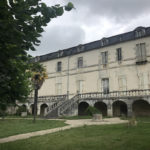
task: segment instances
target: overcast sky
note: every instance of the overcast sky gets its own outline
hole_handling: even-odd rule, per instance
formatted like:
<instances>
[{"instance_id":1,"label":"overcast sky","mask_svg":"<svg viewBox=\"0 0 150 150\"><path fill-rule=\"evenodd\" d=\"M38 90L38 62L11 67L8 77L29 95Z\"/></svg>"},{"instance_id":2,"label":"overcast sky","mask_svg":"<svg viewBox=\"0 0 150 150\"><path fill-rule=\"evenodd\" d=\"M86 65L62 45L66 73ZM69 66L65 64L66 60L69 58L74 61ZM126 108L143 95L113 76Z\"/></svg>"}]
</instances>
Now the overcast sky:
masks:
<instances>
[{"instance_id":1,"label":"overcast sky","mask_svg":"<svg viewBox=\"0 0 150 150\"><path fill-rule=\"evenodd\" d=\"M69 12L65 12L63 16L57 18L52 20L45 29L45 31L40 39L42 44L38 47L36 47L37 50L29 53L32 55L37 56L49 53L71 47L101 39L101 38L110 36L133 30L139 26L143 26L147 27L150 26L150 0L70 0L74 5L76 9ZM41 0L50 6L56 4L60 4L65 5L70 1L68 0Z\"/></svg>"}]
</instances>

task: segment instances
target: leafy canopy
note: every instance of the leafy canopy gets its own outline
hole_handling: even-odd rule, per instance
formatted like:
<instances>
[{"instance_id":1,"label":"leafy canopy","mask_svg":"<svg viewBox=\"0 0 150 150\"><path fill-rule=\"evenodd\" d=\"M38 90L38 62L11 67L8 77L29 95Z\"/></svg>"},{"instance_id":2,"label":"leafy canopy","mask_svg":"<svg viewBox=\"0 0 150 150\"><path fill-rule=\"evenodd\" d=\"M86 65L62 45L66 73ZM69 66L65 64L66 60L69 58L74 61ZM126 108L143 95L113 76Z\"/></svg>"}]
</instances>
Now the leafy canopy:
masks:
<instances>
[{"instance_id":1,"label":"leafy canopy","mask_svg":"<svg viewBox=\"0 0 150 150\"><path fill-rule=\"evenodd\" d=\"M30 70L31 65L30 64L30 57L27 53L28 50L35 50L34 46L38 46L40 43L39 38L44 30L43 27L47 25L52 19L57 17L63 15L64 11L69 11L74 8L73 4L69 2L66 6L57 5L49 7L44 3L40 0L0 0L0 53L1 51L0 58L0 106L6 105L10 104L15 103L15 100L24 101L27 97L31 91L30 87L31 83L29 79L31 77L31 73L25 70Z\"/></svg>"}]
</instances>

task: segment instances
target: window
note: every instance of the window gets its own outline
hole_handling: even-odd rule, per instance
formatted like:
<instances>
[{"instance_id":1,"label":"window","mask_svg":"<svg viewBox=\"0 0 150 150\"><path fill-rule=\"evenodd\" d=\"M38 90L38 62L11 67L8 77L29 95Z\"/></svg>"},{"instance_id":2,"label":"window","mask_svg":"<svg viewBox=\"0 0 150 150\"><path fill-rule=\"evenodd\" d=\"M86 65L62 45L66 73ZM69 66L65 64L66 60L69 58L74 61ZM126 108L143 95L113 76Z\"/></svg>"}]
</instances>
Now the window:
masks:
<instances>
[{"instance_id":1,"label":"window","mask_svg":"<svg viewBox=\"0 0 150 150\"><path fill-rule=\"evenodd\" d=\"M148 89L150 89L150 71L148 74Z\"/></svg>"},{"instance_id":2,"label":"window","mask_svg":"<svg viewBox=\"0 0 150 150\"><path fill-rule=\"evenodd\" d=\"M83 80L79 80L77 84L78 84L77 87L78 85L77 89L79 93L83 93Z\"/></svg>"},{"instance_id":3,"label":"window","mask_svg":"<svg viewBox=\"0 0 150 150\"><path fill-rule=\"evenodd\" d=\"M149 89L150 87L150 74L147 72L141 72L143 73L139 73L138 76L138 85L139 89Z\"/></svg>"},{"instance_id":4,"label":"window","mask_svg":"<svg viewBox=\"0 0 150 150\"><path fill-rule=\"evenodd\" d=\"M141 74L138 76L139 80L139 89L143 89L144 87L144 81L143 74Z\"/></svg>"},{"instance_id":5,"label":"window","mask_svg":"<svg viewBox=\"0 0 150 150\"><path fill-rule=\"evenodd\" d=\"M101 41L101 46L104 46L108 44L109 42L109 40L105 38L104 37Z\"/></svg>"},{"instance_id":6,"label":"window","mask_svg":"<svg viewBox=\"0 0 150 150\"><path fill-rule=\"evenodd\" d=\"M136 38L144 36L146 33L145 34L145 29L142 29L135 31L135 37L138 37Z\"/></svg>"},{"instance_id":7,"label":"window","mask_svg":"<svg viewBox=\"0 0 150 150\"><path fill-rule=\"evenodd\" d=\"M57 65L57 72L61 72L62 68L62 62L58 62Z\"/></svg>"},{"instance_id":8,"label":"window","mask_svg":"<svg viewBox=\"0 0 150 150\"><path fill-rule=\"evenodd\" d=\"M61 95L62 93L62 83L57 83L56 86L56 93L57 95Z\"/></svg>"},{"instance_id":9,"label":"window","mask_svg":"<svg viewBox=\"0 0 150 150\"><path fill-rule=\"evenodd\" d=\"M139 83L139 89L144 89L144 78L143 73L141 73L138 75Z\"/></svg>"},{"instance_id":10,"label":"window","mask_svg":"<svg viewBox=\"0 0 150 150\"><path fill-rule=\"evenodd\" d=\"M115 51L117 51L117 61L121 61L122 59L122 50L123 49L119 48Z\"/></svg>"},{"instance_id":11,"label":"window","mask_svg":"<svg viewBox=\"0 0 150 150\"><path fill-rule=\"evenodd\" d=\"M120 76L118 80L119 84L119 90L122 91L126 91L127 89L126 84L127 86L126 81L126 77L124 76Z\"/></svg>"},{"instance_id":12,"label":"window","mask_svg":"<svg viewBox=\"0 0 150 150\"><path fill-rule=\"evenodd\" d=\"M77 68L78 66L78 68L82 68L83 66L83 57L79 57L78 60Z\"/></svg>"},{"instance_id":13,"label":"window","mask_svg":"<svg viewBox=\"0 0 150 150\"><path fill-rule=\"evenodd\" d=\"M108 63L108 52L106 51L107 52L103 52L101 53L102 57L102 64L105 65Z\"/></svg>"},{"instance_id":14,"label":"window","mask_svg":"<svg viewBox=\"0 0 150 150\"><path fill-rule=\"evenodd\" d=\"M108 78L104 78L103 80L102 78L102 90L104 94L108 94L109 92L109 79Z\"/></svg>"},{"instance_id":15,"label":"window","mask_svg":"<svg viewBox=\"0 0 150 150\"><path fill-rule=\"evenodd\" d=\"M139 62L145 62L147 59L146 52L146 48L145 43L139 43L141 44L136 44L136 57L137 61L136 59L137 64Z\"/></svg>"},{"instance_id":16,"label":"window","mask_svg":"<svg viewBox=\"0 0 150 150\"><path fill-rule=\"evenodd\" d=\"M84 45L78 45L77 48L77 52L80 52L84 51Z\"/></svg>"}]
</instances>

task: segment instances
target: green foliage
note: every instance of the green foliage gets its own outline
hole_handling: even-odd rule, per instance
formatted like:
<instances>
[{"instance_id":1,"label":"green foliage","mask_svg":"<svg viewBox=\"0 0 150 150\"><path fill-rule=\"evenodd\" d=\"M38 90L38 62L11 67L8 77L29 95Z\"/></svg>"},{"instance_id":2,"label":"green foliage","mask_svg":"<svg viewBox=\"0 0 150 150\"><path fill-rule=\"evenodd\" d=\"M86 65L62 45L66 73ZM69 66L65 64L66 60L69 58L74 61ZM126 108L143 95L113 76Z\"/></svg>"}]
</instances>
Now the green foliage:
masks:
<instances>
[{"instance_id":1,"label":"green foliage","mask_svg":"<svg viewBox=\"0 0 150 150\"><path fill-rule=\"evenodd\" d=\"M5 112L7 108L7 107L6 103L4 103L0 102L0 117L4 117L6 114L6 112Z\"/></svg>"},{"instance_id":2,"label":"green foliage","mask_svg":"<svg viewBox=\"0 0 150 150\"><path fill-rule=\"evenodd\" d=\"M74 9L74 5L70 2L69 1L68 5L65 6L65 10L68 11L70 11L73 7Z\"/></svg>"},{"instance_id":3,"label":"green foliage","mask_svg":"<svg viewBox=\"0 0 150 150\"><path fill-rule=\"evenodd\" d=\"M17 113L15 114L20 116L22 112L26 112L27 110L25 106L23 105L21 106L19 106L16 112Z\"/></svg>"},{"instance_id":4,"label":"green foliage","mask_svg":"<svg viewBox=\"0 0 150 150\"><path fill-rule=\"evenodd\" d=\"M28 55L27 50L35 50L35 46L39 46L40 42L39 38L44 30L43 27L47 25L52 19L62 15L64 12L64 10L68 11L75 7L70 3L65 6L56 5L50 7L48 6L40 0L0 0L0 53L1 51L0 60L0 105L4 104L6 105L10 104L15 103L16 100L21 101L25 101L30 93L32 88L30 79L32 74L29 71L31 66L29 62L30 62L31 56Z\"/></svg>"},{"instance_id":5,"label":"green foliage","mask_svg":"<svg viewBox=\"0 0 150 150\"><path fill-rule=\"evenodd\" d=\"M128 122L128 127L132 127L137 126L137 121L135 117L133 117L129 119Z\"/></svg>"},{"instance_id":6,"label":"green foliage","mask_svg":"<svg viewBox=\"0 0 150 150\"><path fill-rule=\"evenodd\" d=\"M90 106L85 110L88 115L92 116L94 114L101 114L101 113L97 108Z\"/></svg>"}]
</instances>

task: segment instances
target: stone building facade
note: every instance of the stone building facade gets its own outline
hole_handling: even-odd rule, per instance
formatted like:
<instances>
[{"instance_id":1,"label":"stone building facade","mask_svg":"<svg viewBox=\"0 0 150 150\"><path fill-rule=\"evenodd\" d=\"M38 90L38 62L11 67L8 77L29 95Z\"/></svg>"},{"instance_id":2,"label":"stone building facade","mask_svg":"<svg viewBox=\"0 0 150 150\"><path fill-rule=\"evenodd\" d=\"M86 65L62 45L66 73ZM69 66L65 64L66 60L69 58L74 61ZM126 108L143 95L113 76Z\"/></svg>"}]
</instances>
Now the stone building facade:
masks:
<instances>
[{"instance_id":1,"label":"stone building facade","mask_svg":"<svg viewBox=\"0 0 150 150\"><path fill-rule=\"evenodd\" d=\"M129 115L127 116L136 115L150 115L150 27L139 27L134 30L126 33L106 38L100 40L70 48L44 55L36 57L35 60L38 61L46 67L48 73L48 77L39 92L38 114L44 115L48 117L58 115L84 115L86 108L90 105L99 109L104 115L112 116ZM33 102L32 98L25 104L28 109L32 111Z\"/></svg>"}]
</instances>

